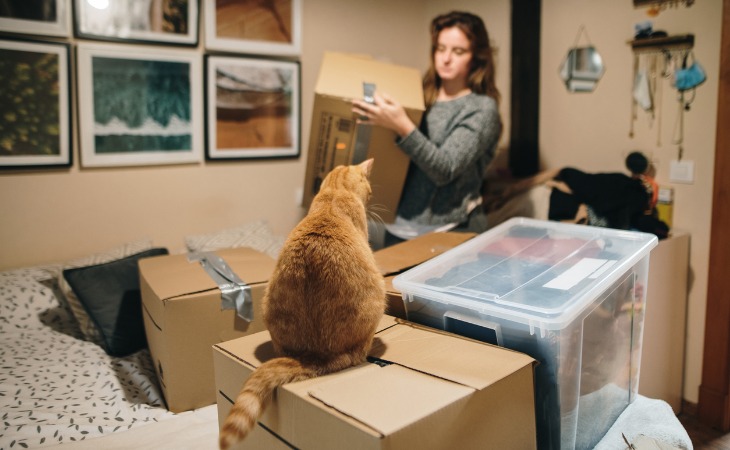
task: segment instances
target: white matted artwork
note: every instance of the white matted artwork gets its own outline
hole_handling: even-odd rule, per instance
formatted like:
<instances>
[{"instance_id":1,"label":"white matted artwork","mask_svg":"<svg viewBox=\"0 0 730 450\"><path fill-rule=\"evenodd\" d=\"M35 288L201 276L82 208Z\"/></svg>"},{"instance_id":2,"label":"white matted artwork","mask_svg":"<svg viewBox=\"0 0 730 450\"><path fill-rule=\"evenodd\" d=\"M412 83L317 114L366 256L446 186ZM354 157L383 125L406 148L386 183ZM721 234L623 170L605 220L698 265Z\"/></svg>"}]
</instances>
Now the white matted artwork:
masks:
<instances>
[{"instance_id":1,"label":"white matted artwork","mask_svg":"<svg viewBox=\"0 0 730 450\"><path fill-rule=\"evenodd\" d=\"M79 130L81 150L81 162L84 167L152 165L201 162L203 142L202 73L200 54L193 50L175 50L138 46L79 44L77 53Z\"/></svg>"},{"instance_id":2,"label":"white matted artwork","mask_svg":"<svg viewBox=\"0 0 730 450\"><path fill-rule=\"evenodd\" d=\"M70 33L70 12L71 6L69 0L41 0L37 1L19 0L5 0L0 3L0 31L4 31L32 35L57 36L68 37Z\"/></svg>"},{"instance_id":3,"label":"white matted artwork","mask_svg":"<svg viewBox=\"0 0 730 450\"><path fill-rule=\"evenodd\" d=\"M294 157L299 156L300 88L300 67L298 62L240 57L208 55L206 62L207 158L212 159L224 159Z\"/></svg>"},{"instance_id":4,"label":"white matted artwork","mask_svg":"<svg viewBox=\"0 0 730 450\"><path fill-rule=\"evenodd\" d=\"M0 168L26 168L44 166L69 166L71 162L71 137L69 63L70 44L13 40L0 40Z\"/></svg>"},{"instance_id":5,"label":"white matted artwork","mask_svg":"<svg viewBox=\"0 0 730 450\"><path fill-rule=\"evenodd\" d=\"M168 44L196 45L198 41L199 15L197 0L74 0L75 5L74 14L75 32L77 36L92 39L119 41L156 42Z\"/></svg>"},{"instance_id":6,"label":"white matted artwork","mask_svg":"<svg viewBox=\"0 0 730 450\"><path fill-rule=\"evenodd\" d=\"M302 0L240 0L236 1L226 0L205 0L205 47L209 49L239 53L287 56L295 56L301 54L302 16Z\"/></svg>"}]
</instances>

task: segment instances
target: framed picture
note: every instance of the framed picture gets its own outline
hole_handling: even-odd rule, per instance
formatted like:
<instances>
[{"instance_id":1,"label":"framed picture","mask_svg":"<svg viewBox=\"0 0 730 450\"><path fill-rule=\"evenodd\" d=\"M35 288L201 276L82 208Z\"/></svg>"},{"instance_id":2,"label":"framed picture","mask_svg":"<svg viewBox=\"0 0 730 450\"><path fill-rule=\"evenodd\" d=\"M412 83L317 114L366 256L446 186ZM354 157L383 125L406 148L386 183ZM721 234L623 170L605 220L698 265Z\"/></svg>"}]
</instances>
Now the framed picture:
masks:
<instances>
[{"instance_id":1,"label":"framed picture","mask_svg":"<svg viewBox=\"0 0 730 450\"><path fill-rule=\"evenodd\" d=\"M75 0L74 16L75 32L78 37L102 40L152 42L193 46L197 44L199 27L198 0Z\"/></svg>"},{"instance_id":2,"label":"framed picture","mask_svg":"<svg viewBox=\"0 0 730 450\"><path fill-rule=\"evenodd\" d=\"M275 55L299 55L301 51L301 22L302 0L205 0L205 42L208 49L241 53Z\"/></svg>"},{"instance_id":3,"label":"framed picture","mask_svg":"<svg viewBox=\"0 0 730 450\"><path fill-rule=\"evenodd\" d=\"M22 34L70 37L70 3L66 0L2 0L0 4L0 31L5 31Z\"/></svg>"},{"instance_id":4,"label":"framed picture","mask_svg":"<svg viewBox=\"0 0 730 450\"><path fill-rule=\"evenodd\" d=\"M203 107L202 102L202 73L200 56L195 50L167 50L163 52L150 47L109 45L79 44L77 51L78 107L81 162L84 167L170 164L199 162L202 158Z\"/></svg>"},{"instance_id":5,"label":"framed picture","mask_svg":"<svg viewBox=\"0 0 730 450\"><path fill-rule=\"evenodd\" d=\"M300 67L298 62L269 60L240 57L212 56L207 55L206 60L206 111L207 123L206 143L208 159L229 159L283 157L295 157L299 155L300 89Z\"/></svg>"},{"instance_id":6,"label":"framed picture","mask_svg":"<svg viewBox=\"0 0 730 450\"><path fill-rule=\"evenodd\" d=\"M45 43L15 40L0 40L0 167L7 168L37 166L71 166L71 139L69 87L69 45L64 43Z\"/></svg>"}]
</instances>

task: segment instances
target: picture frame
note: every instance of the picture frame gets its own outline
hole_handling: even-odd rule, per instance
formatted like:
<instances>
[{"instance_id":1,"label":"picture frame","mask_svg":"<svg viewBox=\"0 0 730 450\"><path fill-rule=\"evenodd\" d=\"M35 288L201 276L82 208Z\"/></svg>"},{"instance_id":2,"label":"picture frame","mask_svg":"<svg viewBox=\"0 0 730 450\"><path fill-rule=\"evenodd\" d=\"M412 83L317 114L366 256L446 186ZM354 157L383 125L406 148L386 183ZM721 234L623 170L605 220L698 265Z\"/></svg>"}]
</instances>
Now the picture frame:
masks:
<instances>
[{"instance_id":1,"label":"picture frame","mask_svg":"<svg viewBox=\"0 0 730 450\"><path fill-rule=\"evenodd\" d=\"M259 158L298 157L300 153L300 67L299 62L234 56L206 55L205 66L206 82L206 158L210 160L225 160Z\"/></svg>"},{"instance_id":2,"label":"picture frame","mask_svg":"<svg viewBox=\"0 0 730 450\"><path fill-rule=\"evenodd\" d=\"M77 37L97 40L142 43L158 43L188 46L196 46L198 42L199 28L199 0L103 0L104 8L97 7L101 0L74 0L74 32Z\"/></svg>"},{"instance_id":3,"label":"picture frame","mask_svg":"<svg viewBox=\"0 0 730 450\"><path fill-rule=\"evenodd\" d=\"M202 160L203 137L202 71L200 55L194 50L175 49L162 52L151 47L79 43L77 49L78 117L82 167L157 165L195 163Z\"/></svg>"},{"instance_id":4,"label":"picture frame","mask_svg":"<svg viewBox=\"0 0 730 450\"><path fill-rule=\"evenodd\" d=\"M37 3L20 0L5 0L0 11L0 31L30 35L67 37L71 35L70 13L71 5L67 0L44 0L44 8L39 8Z\"/></svg>"},{"instance_id":5,"label":"picture frame","mask_svg":"<svg viewBox=\"0 0 730 450\"><path fill-rule=\"evenodd\" d=\"M256 0L205 0L205 45L207 49L238 53L283 56L297 56L301 54L302 18L302 0L274 0L270 2L263 2ZM272 5L268 9L265 5Z\"/></svg>"},{"instance_id":6,"label":"picture frame","mask_svg":"<svg viewBox=\"0 0 730 450\"><path fill-rule=\"evenodd\" d=\"M70 83L70 45L66 43L0 39L0 168L25 168L66 167L72 164L72 155Z\"/></svg>"}]
</instances>

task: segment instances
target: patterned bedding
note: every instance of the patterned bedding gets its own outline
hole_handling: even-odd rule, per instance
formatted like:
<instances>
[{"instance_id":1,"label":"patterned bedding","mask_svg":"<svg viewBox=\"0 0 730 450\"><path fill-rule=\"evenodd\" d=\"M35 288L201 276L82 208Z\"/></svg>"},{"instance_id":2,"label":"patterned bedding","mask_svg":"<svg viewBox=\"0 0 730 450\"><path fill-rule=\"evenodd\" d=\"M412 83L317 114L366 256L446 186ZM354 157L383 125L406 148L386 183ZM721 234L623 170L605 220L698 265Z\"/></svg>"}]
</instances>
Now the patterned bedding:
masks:
<instances>
[{"instance_id":1,"label":"patterned bedding","mask_svg":"<svg viewBox=\"0 0 730 450\"><path fill-rule=\"evenodd\" d=\"M0 272L0 424L0 450L45 447L64 444L64 448L85 448L90 439L102 437L92 448L183 448L213 448L217 439L217 414L215 405L178 414L166 410L149 352L146 348L124 357L110 357L89 332L89 318L61 274L64 269L108 263L151 248L151 240L142 239L75 260L50 265ZM250 247L275 258L285 238L272 233L267 221L262 219L207 234L186 236L185 251L213 251L221 248ZM163 422L165 426L139 428ZM183 440L171 438L180 434L186 436Z\"/></svg>"},{"instance_id":2,"label":"patterned bedding","mask_svg":"<svg viewBox=\"0 0 730 450\"><path fill-rule=\"evenodd\" d=\"M176 415L166 410L148 351L142 350L123 358L109 356L96 344L81 339L81 333L71 313L60 305L53 275L53 268L31 268L0 272L0 418L0 449L35 448L56 444L83 440L169 419Z\"/></svg>"}]
</instances>

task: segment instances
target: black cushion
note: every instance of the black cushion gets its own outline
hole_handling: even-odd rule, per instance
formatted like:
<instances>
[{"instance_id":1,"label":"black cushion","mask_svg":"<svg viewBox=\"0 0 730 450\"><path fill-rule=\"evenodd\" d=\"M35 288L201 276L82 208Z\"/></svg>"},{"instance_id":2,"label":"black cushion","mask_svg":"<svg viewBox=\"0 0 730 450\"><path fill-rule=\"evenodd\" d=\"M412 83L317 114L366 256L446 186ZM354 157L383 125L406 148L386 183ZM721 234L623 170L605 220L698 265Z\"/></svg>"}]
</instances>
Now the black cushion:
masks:
<instances>
[{"instance_id":1,"label":"black cushion","mask_svg":"<svg viewBox=\"0 0 730 450\"><path fill-rule=\"evenodd\" d=\"M138 265L139 260L146 257L169 254L166 248L154 248L117 260L102 264L64 270L63 275L103 337L105 351L111 356L125 356L147 347L142 312Z\"/></svg>"}]
</instances>

